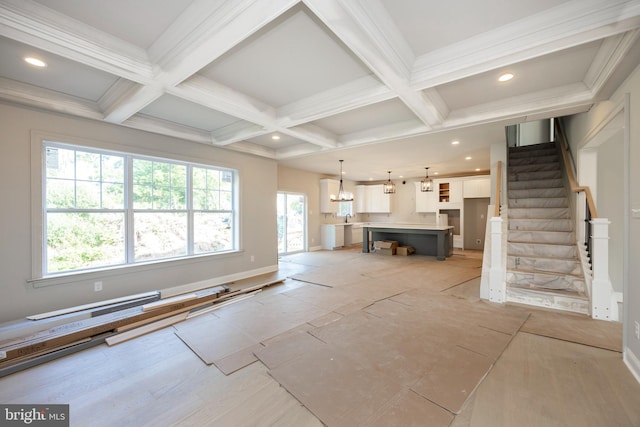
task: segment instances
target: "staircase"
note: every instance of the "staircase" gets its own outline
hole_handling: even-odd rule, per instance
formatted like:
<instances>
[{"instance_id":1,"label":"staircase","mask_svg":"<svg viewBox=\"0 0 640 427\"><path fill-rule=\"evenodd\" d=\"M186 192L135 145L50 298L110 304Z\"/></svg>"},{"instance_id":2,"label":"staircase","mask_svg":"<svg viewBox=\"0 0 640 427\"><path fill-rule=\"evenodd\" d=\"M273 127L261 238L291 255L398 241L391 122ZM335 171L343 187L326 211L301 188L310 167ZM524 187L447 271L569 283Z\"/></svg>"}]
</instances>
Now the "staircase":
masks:
<instances>
[{"instance_id":1,"label":"staircase","mask_svg":"<svg viewBox=\"0 0 640 427\"><path fill-rule=\"evenodd\" d=\"M507 283L506 300L513 302L588 314L589 307L584 276L580 262L572 218L559 155L555 142L509 148L509 161L507 182L508 194Z\"/></svg>"}]
</instances>

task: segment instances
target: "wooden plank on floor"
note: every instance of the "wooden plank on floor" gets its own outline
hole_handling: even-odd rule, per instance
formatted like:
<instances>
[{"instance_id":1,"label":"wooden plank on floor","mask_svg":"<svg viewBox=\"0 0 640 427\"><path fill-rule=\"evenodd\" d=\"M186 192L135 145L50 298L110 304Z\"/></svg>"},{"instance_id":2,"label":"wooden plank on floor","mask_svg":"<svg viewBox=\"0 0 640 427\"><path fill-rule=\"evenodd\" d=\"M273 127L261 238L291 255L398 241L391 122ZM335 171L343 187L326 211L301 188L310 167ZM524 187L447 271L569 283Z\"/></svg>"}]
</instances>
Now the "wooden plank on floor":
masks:
<instances>
[{"instance_id":1,"label":"wooden plank on floor","mask_svg":"<svg viewBox=\"0 0 640 427\"><path fill-rule=\"evenodd\" d=\"M127 331L110 337L105 340L108 345L111 346L119 344L148 333L150 333L185 320L188 314L189 313L185 312L177 315L165 318Z\"/></svg>"},{"instance_id":2,"label":"wooden plank on floor","mask_svg":"<svg viewBox=\"0 0 640 427\"><path fill-rule=\"evenodd\" d=\"M27 316L26 318L30 320L39 320L71 313L118 303L148 297L158 296L160 292L156 291L142 293L108 300L100 301L93 303L72 307L49 312Z\"/></svg>"},{"instance_id":3,"label":"wooden plank on floor","mask_svg":"<svg viewBox=\"0 0 640 427\"><path fill-rule=\"evenodd\" d=\"M175 304L184 302L196 299L197 295L194 293L190 293L192 294L187 294L159 300L151 303L145 304L142 307L144 312L149 311L156 310L160 308Z\"/></svg>"}]
</instances>

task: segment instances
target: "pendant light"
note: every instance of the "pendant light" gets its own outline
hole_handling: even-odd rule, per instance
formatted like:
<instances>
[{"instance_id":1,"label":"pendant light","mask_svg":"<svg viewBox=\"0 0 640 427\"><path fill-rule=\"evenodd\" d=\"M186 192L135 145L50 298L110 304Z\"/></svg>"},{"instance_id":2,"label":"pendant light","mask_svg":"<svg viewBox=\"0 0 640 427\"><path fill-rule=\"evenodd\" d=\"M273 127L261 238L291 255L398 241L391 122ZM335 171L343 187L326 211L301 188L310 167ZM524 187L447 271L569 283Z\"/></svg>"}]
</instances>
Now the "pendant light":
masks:
<instances>
[{"instance_id":1,"label":"pendant light","mask_svg":"<svg viewBox=\"0 0 640 427\"><path fill-rule=\"evenodd\" d=\"M330 200L334 202L344 202L353 201L353 197L352 193L345 192L343 187L342 170L342 166L343 160L339 160L340 164L340 180L339 189L337 197L334 195L330 195Z\"/></svg>"},{"instance_id":2,"label":"pendant light","mask_svg":"<svg viewBox=\"0 0 640 427\"><path fill-rule=\"evenodd\" d=\"M390 179L390 175L391 171L388 171L389 177L387 182L383 184L383 190L384 194L391 194L395 193L396 190L395 185Z\"/></svg>"},{"instance_id":3,"label":"pendant light","mask_svg":"<svg viewBox=\"0 0 640 427\"><path fill-rule=\"evenodd\" d=\"M422 180L421 181L421 191L424 192L432 192L433 190L433 181L429 178L428 173L428 171L429 167L425 167L426 171L426 175L424 179Z\"/></svg>"}]
</instances>

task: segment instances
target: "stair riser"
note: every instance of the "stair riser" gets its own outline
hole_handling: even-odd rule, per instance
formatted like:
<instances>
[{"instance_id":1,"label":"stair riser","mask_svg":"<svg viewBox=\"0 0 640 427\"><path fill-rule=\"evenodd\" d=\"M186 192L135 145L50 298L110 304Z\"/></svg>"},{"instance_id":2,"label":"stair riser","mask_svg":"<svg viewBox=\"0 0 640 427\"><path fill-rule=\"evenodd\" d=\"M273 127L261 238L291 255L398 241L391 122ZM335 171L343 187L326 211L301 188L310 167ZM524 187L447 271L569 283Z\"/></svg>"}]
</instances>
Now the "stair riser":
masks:
<instances>
[{"instance_id":1,"label":"stair riser","mask_svg":"<svg viewBox=\"0 0 640 427\"><path fill-rule=\"evenodd\" d=\"M560 198L529 198L509 199L508 204L509 208L568 208L568 200L565 196Z\"/></svg>"},{"instance_id":2,"label":"stair riser","mask_svg":"<svg viewBox=\"0 0 640 427\"><path fill-rule=\"evenodd\" d=\"M554 162L545 163L541 164L521 165L513 165L509 164L508 169L508 173L511 174L530 172L547 171L561 170L559 160Z\"/></svg>"},{"instance_id":3,"label":"stair riser","mask_svg":"<svg viewBox=\"0 0 640 427\"><path fill-rule=\"evenodd\" d=\"M523 270L538 272L544 272L565 275L582 276L582 270L577 260L569 260L542 258L524 257L508 256L507 261L507 268L514 271Z\"/></svg>"},{"instance_id":4,"label":"stair riser","mask_svg":"<svg viewBox=\"0 0 640 427\"><path fill-rule=\"evenodd\" d=\"M527 243L507 242L507 255L512 256L544 257L551 258L565 258L572 259L577 257L577 247L574 245L560 245L538 244Z\"/></svg>"},{"instance_id":5,"label":"stair riser","mask_svg":"<svg viewBox=\"0 0 640 427\"><path fill-rule=\"evenodd\" d=\"M564 188L564 183L562 179L558 178L554 179L539 180L519 181L508 181L508 191L514 190L533 189L563 188Z\"/></svg>"},{"instance_id":6,"label":"stair riser","mask_svg":"<svg viewBox=\"0 0 640 427\"><path fill-rule=\"evenodd\" d=\"M508 215L509 219L570 219L569 208L510 208L508 211Z\"/></svg>"},{"instance_id":7,"label":"stair riser","mask_svg":"<svg viewBox=\"0 0 640 427\"><path fill-rule=\"evenodd\" d=\"M509 230L532 231L558 231L569 232L573 231L573 222L569 219L510 219L508 223Z\"/></svg>"},{"instance_id":8,"label":"stair riser","mask_svg":"<svg viewBox=\"0 0 640 427\"><path fill-rule=\"evenodd\" d=\"M538 180L549 179L562 178L562 172L559 170L544 170L542 171L518 172L509 172L508 178L509 182L518 181Z\"/></svg>"},{"instance_id":9,"label":"stair riser","mask_svg":"<svg viewBox=\"0 0 640 427\"><path fill-rule=\"evenodd\" d=\"M543 274L523 273L511 271L507 271L506 276L507 286L515 285L521 287L527 287L531 289L552 290L563 290L579 292L584 292L585 288L585 284L584 280L577 279L571 276L556 275L550 274Z\"/></svg>"},{"instance_id":10,"label":"stair riser","mask_svg":"<svg viewBox=\"0 0 640 427\"><path fill-rule=\"evenodd\" d=\"M517 231L511 230L508 234L508 241L512 242L527 243L552 244L567 245L572 245L576 243L574 232L558 232L536 231Z\"/></svg>"},{"instance_id":11,"label":"stair riser","mask_svg":"<svg viewBox=\"0 0 640 427\"><path fill-rule=\"evenodd\" d=\"M532 150L522 151L509 151L509 159L521 158L530 157L540 157L553 156L558 154L556 149L552 147L552 148Z\"/></svg>"},{"instance_id":12,"label":"stair riser","mask_svg":"<svg viewBox=\"0 0 640 427\"><path fill-rule=\"evenodd\" d=\"M542 164L557 161L557 155L552 155L548 156L530 157L529 156L521 158L509 158L509 165L517 166L518 165L523 165Z\"/></svg>"},{"instance_id":13,"label":"stair riser","mask_svg":"<svg viewBox=\"0 0 640 427\"><path fill-rule=\"evenodd\" d=\"M566 197L566 192L565 188L561 187L562 188L540 188L532 189L510 190L508 192L508 199L540 198L549 198Z\"/></svg>"},{"instance_id":14,"label":"stair riser","mask_svg":"<svg viewBox=\"0 0 640 427\"><path fill-rule=\"evenodd\" d=\"M509 288L507 288L506 300L510 302L560 310L584 314L589 314L590 312L589 302L586 300L562 296L547 295L538 293L536 291L532 291Z\"/></svg>"}]
</instances>

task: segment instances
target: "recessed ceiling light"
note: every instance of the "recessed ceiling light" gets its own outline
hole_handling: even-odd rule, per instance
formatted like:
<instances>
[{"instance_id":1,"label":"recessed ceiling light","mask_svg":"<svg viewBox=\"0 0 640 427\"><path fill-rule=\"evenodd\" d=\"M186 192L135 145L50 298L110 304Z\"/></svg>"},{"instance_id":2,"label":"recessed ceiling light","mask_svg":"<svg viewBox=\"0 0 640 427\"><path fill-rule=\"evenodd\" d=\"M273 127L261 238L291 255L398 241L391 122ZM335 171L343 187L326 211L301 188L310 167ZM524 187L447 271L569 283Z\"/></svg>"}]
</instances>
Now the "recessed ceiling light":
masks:
<instances>
[{"instance_id":1,"label":"recessed ceiling light","mask_svg":"<svg viewBox=\"0 0 640 427\"><path fill-rule=\"evenodd\" d=\"M39 67L46 67L47 65L45 62L37 58L33 57L26 57L24 58L25 62L26 62L34 66Z\"/></svg>"},{"instance_id":2,"label":"recessed ceiling light","mask_svg":"<svg viewBox=\"0 0 640 427\"><path fill-rule=\"evenodd\" d=\"M439 172L433 172L434 175L439 175Z\"/></svg>"},{"instance_id":3,"label":"recessed ceiling light","mask_svg":"<svg viewBox=\"0 0 640 427\"><path fill-rule=\"evenodd\" d=\"M515 76L511 73L507 73L503 74L497 79L501 82L505 82L510 80Z\"/></svg>"},{"instance_id":4,"label":"recessed ceiling light","mask_svg":"<svg viewBox=\"0 0 640 427\"><path fill-rule=\"evenodd\" d=\"M473 158L471 156L467 156L466 158L465 156L465 160L470 160Z\"/></svg>"},{"instance_id":5,"label":"recessed ceiling light","mask_svg":"<svg viewBox=\"0 0 640 427\"><path fill-rule=\"evenodd\" d=\"M274 140L279 140L281 137L278 135L272 135L271 139L272 138Z\"/></svg>"},{"instance_id":6,"label":"recessed ceiling light","mask_svg":"<svg viewBox=\"0 0 640 427\"><path fill-rule=\"evenodd\" d=\"M451 145L459 145L460 143L460 141L456 140L455 140L451 142Z\"/></svg>"},{"instance_id":7,"label":"recessed ceiling light","mask_svg":"<svg viewBox=\"0 0 640 427\"><path fill-rule=\"evenodd\" d=\"M480 171L481 169L480 168L476 168L475 171Z\"/></svg>"}]
</instances>

